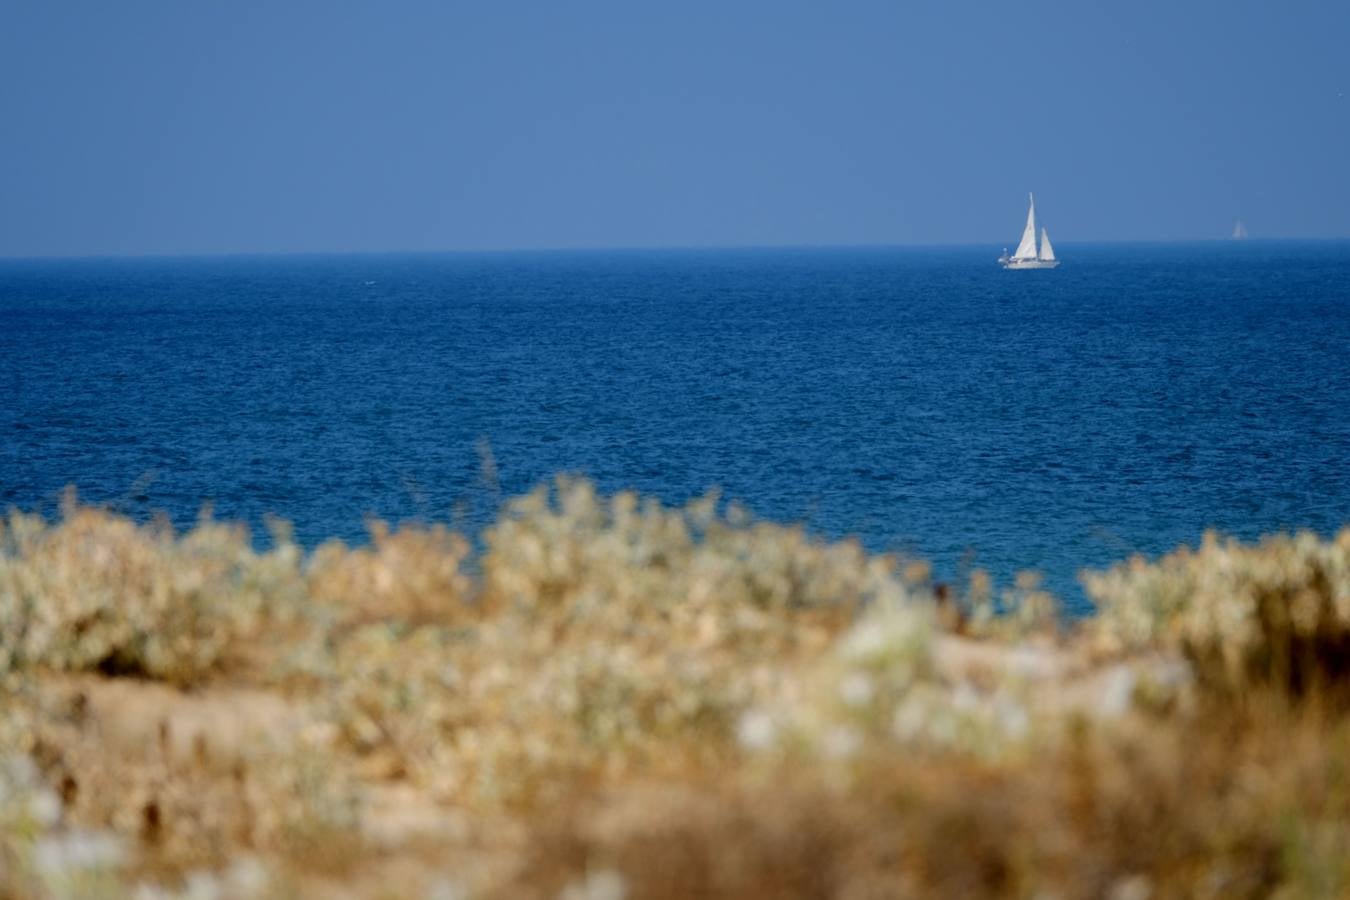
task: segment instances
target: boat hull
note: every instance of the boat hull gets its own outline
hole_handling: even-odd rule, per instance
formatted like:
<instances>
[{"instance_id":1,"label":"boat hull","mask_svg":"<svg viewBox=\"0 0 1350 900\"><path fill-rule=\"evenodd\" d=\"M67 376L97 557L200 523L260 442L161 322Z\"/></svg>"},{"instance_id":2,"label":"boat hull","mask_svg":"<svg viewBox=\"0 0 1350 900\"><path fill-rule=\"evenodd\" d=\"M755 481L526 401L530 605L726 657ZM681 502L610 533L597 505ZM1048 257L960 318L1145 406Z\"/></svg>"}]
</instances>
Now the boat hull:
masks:
<instances>
[{"instance_id":1,"label":"boat hull","mask_svg":"<svg viewBox=\"0 0 1350 900\"><path fill-rule=\"evenodd\" d=\"M1058 266L1059 260L1019 259L1002 258L999 261L1003 268L1012 270L1033 269L1052 269Z\"/></svg>"}]
</instances>

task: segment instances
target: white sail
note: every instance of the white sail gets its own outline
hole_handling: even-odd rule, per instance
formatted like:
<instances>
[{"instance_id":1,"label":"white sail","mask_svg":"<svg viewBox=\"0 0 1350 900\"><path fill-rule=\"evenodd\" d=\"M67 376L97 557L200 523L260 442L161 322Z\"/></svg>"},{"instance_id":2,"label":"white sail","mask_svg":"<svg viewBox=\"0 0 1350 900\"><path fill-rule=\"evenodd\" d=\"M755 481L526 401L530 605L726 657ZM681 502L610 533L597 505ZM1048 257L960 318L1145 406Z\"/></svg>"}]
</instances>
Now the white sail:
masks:
<instances>
[{"instance_id":1,"label":"white sail","mask_svg":"<svg viewBox=\"0 0 1350 900\"><path fill-rule=\"evenodd\" d=\"M1029 194L1030 202L1028 216L1024 232L1018 247L1013 255L1013 259L1034 259L1036 255L1036 230L1034 200L1034 196Z\"/></svg>"},{"instance_id":2,"label":"white sail","mask_svg":"<svg viewBox=\"0 0 1350 900\"><path fill-rule=\"evenodd\" d=\"M1042 228L1040 232L1040 253L1037 252L1037 241L1034 196L1029 194L1029 206L1025 230L1014 254L1010 256L1006 249L997 262L1006 270L1051 270L1056 268L1059 264L1046 229Z\"/></svg>"},{"instance_id":3,"label":"white sail","mask_svg":"<svg viewBox=\"0 0 1350 900\"><path fill-rule=\"evenodd\" d=\"M1053 248L1048 237L1048 231L1042 226L1041 233L1041 247L1038 259L1045 261L1052 261L1056 259Z\"/></svg>"},{"instance_id":4,"label":"white sail","mask_svg":"<svg viewBox=\"0 0 1350 900\"><path fill-rule=\"evenodd\" d=\"M1233 240L1242 240L1248 237L1247 231L1241 219L1236 219L1232 236Z\"/></svg>"}]
</instances>

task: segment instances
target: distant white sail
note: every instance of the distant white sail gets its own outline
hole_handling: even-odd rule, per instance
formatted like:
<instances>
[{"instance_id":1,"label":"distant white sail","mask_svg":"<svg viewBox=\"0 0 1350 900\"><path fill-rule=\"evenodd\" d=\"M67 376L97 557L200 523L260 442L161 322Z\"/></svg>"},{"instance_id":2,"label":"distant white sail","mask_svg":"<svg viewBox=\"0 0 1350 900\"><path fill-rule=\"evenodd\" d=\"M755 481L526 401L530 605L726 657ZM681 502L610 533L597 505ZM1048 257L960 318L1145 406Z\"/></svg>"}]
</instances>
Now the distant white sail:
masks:
<instances>
[{"instance_id":1,"label":"distant white sail","mask_svg":"<svg viewBox=\"0 0 1350 900\"><path fill-rule=\"evenodd\" d=\"M1048 237L1048 231L1042 226L1041 233L1041 246L1038 258L1044 261L1053 261L1056 259L1052 245Z\"/></svg>"},{"instance_id":2,"label":"distant white sail","mask_svg":"<svg viewBox=\"0 0 1350 900\"><path fill-rule=\"evenodd\" d=\"M1037 252L1037 227L1034 200L1034 195L1029 194L1029 207L1024 232L1014 254L1010 256L1006 249L997 261L1006 270L1051 270L1060 265L1049 239L1047 230L1042 228L1040 234L1040 253Z\"/></svg>"},{"instance_id":3,"label":"distant white sail","mask_svg":"<svg viewBox=\"0 0 1350 900\"><path fill-rule=\"evenodd\" d=\"M1248 237L1247 231L1241 219L1236 219L1232 235L1232 239L1237 240L1242 240Z\"/></svg>"},{"instance_id":4,"label":"distant white sail","mask_svg":"<svg viewBox=\"0 0 1350 900\"><path fill-rule=\"evenodd\" d=\"M1030 203L1026 225L1022 238L1014 254L1012 259L1036 259L1036 227L1035 218L1034 195L1029 195Z\"/></svg>"}]
</instances>

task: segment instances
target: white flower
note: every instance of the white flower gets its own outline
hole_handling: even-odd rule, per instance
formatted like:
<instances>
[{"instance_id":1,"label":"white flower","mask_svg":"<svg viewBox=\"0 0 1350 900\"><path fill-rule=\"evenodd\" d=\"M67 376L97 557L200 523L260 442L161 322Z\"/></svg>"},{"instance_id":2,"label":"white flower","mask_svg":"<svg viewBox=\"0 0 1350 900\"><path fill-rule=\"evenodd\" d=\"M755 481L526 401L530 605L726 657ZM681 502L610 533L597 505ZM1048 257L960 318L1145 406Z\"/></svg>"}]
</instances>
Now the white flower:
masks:
<instances>
[{"instance_id":1,"label":"white flower","mask_svg":"<svg viewBox=\"0 0 1350 900\"><path fill-rule=\"evenodd\" d=\"M66 834L42 838L34 844L33 857L35 867L45 874L60 876L67 876L77 872L112 868L118 866L123 860L125 855L123 843L113 835L89 831L72 831Z\"/></svg>"},{"instance_id":2,"label":"white flower","mask_svg":"<svg viewBox=\"0 0 1350 900\"><path fill-rule=\"evenodd\" d=\"M864 660L879 655L886 647L888 636L885 630L875 618L868 618L855 625L846 636L843 648L846 657L858 660Z\"/></svg>"},{"instance_id":3,"label":"white flower","mask_svg":"<svg viewBox=\"0 0 1350 900\"><path fill-rule=\"evenodd\" d=\"M225 895L225 890L220 878L212 873L204 871L197 871L191 873L187 876L181 900L221 900Z\"/></svg>"},{"instance_id":4,"label":"white flower","mask_svg":"<svg viewBox=\"0 0 1350 900\"><path fill-rule=\"evenodd\" d=\"M28 799L28 811L34 822L45 830L54 827L59 820L62 812L62 804L60 799L53 791L47 790L33 792Z\"/></svg>"},{"instance_id":5,"label":"white flower","mask_svg":"<svg viewBox=\"0 0 1350 900\"><path fill-rule=\"evenodd\" d=\"M852 673L840 684L839 693L843 702L852 707L861 707L867 705L874 695L874 689L872 681L865 673Z\"/></svg>"},{"instance_id":6,"label":"white flower","mask_svg":"<svg viewBox=\"0 0 1350 900\"><path fill-rule=\"evenodd\" d=\"M862 737L857 730L850 728L837 727L829 730L824 736L822 743L822 749L826 756L837 759L846 759L856 754L862 745Z\"/></svg>"},{"instance_id":7,"label":"white flower","mask_svg":"<svg viewBox=\"0 0 1350 900\"><path fill-rule=\"evenodd\" d=\"M270 883L269 873L264 864L254 857L248 856L235 861L225 873L225 880L232 894L241 897L252 897L261 895Z\"/></svg>"},{"instance_id":8,"label":"white flower","mask_svg":"<svg viewBox=\"0 0 1350 900\"><path fill-rule=\"evenodd\" d=\"M627 894L626 883L620 874L610 870L589 873L583 881L573 883L565 887L559 894L559 900L624 900Z\"/></svg>"},{"instance_id":9,"label":"white flower","mask_svg":"<svg viewBox=\"0 0 1350 900\"><path fill-rule=\"evenodd\" d=\"M926 710L919 704L911 701L899 703L895 711L892 723L892 731L896 738L905 742L912 741L920 735L924 728L927 718Z\"/></svg>"},{"instance_id":10,"label":"white flower","mask_svg":"<svg viewBox=\"0 0 1350 900\"><path fill-rule=\"evenodd\" d=\"M979 697L975 690L966 682L960 682L956 687L951 698L951 706L958 712L969 714L977 710L979 706Z\"/></svg>"},{"instance_id":11,"label":"white flower","mask_svg":"<svg viewBox=\"0 0 1350 900\"><path fill-rule=\"evenodd\" d=\"M888 608L875 607L862 619L854 625L842 640L840 647L844 658L849 661L866 665L876 665L887 661L914 660L926 656L929 650L930 624L929 614L915 607L897 606Z\"/></svg>"},{"instance_id":12,"label":"white flower","mask_svg":"<svg viewBox=\"0 0 1350 900\"><path fill-rule=\"evenodd\" d=\"M1129 710L1134 694L1136 679L1134 674L1127 666L1119 665L1110 671L1100 692L1098 710L1101 715L1108 718L1115 718L1125 714Z\"/></svg>"},{"instance_id":13,"label":"white flower","mask_svg":"<svg viewBox=\"0 0 1350 900\"><path fill-rule=\"evenodd\" d=\"M769 713L761 710L750 710L743 714L737 723L736 734L738 743L744 748L756 751L768 749L776 742L778 729L777 724Z\"/></svg>"},{"instance_id":14,"label":"white flower","mask_svg":"<svg viewBox=\"0 0 1350 900\"><path fill-rule=\"evenodd\" d=\"M428 887L427 900L467 900L469 894L461 884L448 878L444 878L436 881Z\"/></svg>"},{"instance_id":15,"label":"white flower","mask_svg":"<svg viewBox=\"0 0 1350 900\"><path fill-rule=\"evenodd\" d=\"M1145 876L1141 874L1135 874L1118 879L1110 886L1107 896L1112 900L1148 900L1153 894L1152 882Z\"/></svg>"},{"instance_id":16,"label":"white flower","mask_svg":"<svg viewBox=\"0 0 1350 900\"><path fill-rule=\"evenodd\" d=\"M1014 740L1024 737L1030 729L1030 717L1024 706L1009 697L1000 695L994 702L994 712L998 723L1005 735Z\"/></svg>"}]
</instances>

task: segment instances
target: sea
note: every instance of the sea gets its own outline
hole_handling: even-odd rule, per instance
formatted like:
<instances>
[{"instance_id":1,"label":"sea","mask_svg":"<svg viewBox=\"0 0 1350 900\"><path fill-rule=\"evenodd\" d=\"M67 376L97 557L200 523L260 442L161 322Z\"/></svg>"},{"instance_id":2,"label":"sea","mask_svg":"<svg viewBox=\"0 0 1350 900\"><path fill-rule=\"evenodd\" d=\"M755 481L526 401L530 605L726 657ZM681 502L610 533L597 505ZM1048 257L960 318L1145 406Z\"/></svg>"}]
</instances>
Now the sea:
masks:
<instances>
[{"instance_id":1,"label":"sea","mask_svg":"<svg viewBox=\"0 0 1350 900\"><path fill-rule=\"evenodd\" d=\"M476 535L506 500L565 472L589 476L606 492L631 489L676 505L714 489L765 519L799 524L822 539L856 538L868 548L932 561L936 578L958 582L979 567L1006 585L1021 570L1036 570L1072 613L1090 612L1077 573L1140 554L1155 557L1214 529L1246 539L1301 528L1332 535L1350 515L1350 242L1244 242L1060 246L1057 271L1002 272L997 247L607 251L470 254L0 260L0 506L56 514L64 490L143 520L162 513L186 528L208 507L217 518L247 522L264 543L268 517L288 519L307 547L329 538L365 542L369 519L447 523Z\"/></svg>"}]
</instances>

